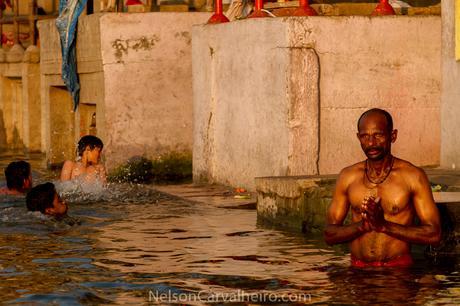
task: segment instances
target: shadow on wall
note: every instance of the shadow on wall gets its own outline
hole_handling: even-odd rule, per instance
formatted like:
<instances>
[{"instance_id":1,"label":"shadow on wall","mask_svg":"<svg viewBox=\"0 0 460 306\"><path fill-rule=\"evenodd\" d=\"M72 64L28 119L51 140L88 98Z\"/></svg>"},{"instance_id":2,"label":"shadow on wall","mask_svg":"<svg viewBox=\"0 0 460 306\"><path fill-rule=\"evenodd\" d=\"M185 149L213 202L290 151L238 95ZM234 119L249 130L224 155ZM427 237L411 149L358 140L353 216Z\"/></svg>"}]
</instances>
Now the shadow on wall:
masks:
<instances>
[{"instance_id":1,"label":"shadow on wall","mask_svg":"<svg viewBox=\"0 0 460 306\"><path fill-rule=\"evenodd\" d=\"M3 117L3 112L4 111L0 110L0 152L6 151L7 149L7 145L6 130Z\"/></svg>"},{"instance_id":2,"label":"shadow on wall","mask_svg":"<svg viewBox=\"0 0 460 306\"><path fill-rule=\"evenodd\" d=\"M21 150L25 149L24 143L23 142L21 138L18 130L16 126L15 125L13 131L12 148L14 150Z\"/></svg>"},{"instance_id":3,"label":"shadow on wall","mask_svg":"<svg viewBox=\"0 0 460 306\"><path fill-rule=\"evenodd\" d=\"M8 143L7 138L7 134L2 110L0 110L0 152L4 152L10 150L16 151L20 151L25 149L25 146L18 129L15 125L12 132L12 138L11 143Z\"/></svg>"}]
</instances>

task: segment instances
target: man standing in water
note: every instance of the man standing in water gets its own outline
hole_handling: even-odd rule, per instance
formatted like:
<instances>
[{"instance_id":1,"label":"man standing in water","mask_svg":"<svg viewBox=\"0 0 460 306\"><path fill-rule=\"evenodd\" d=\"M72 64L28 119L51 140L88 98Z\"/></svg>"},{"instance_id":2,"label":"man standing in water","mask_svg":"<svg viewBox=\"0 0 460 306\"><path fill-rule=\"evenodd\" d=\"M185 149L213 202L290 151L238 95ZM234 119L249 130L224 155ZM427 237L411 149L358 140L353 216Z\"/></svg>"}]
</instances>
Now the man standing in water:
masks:
<instances>
[{"instance_id":1,"label":"man standing in water","mask_svg":"<svg viewBox=\"0 0 460 306\"><path fill-rule=\"evenodd\" d=\"M393 130L393 123L391 115L382 109L371 109L362 114L358 121L358 131L357 135L367 159L342 170L337 181L332 201L327 213L327 226L324 233L326 242L332 244L350 242L351 264L356 267L379 266L393 267L398 266L408 266L412 264L410 248L410 243L425 244L438 244L441 234L439 213L433 198L429 182L423 170L413 165L409 162L395 157L391 153L391 144L395 142L397 137L397 130ZM343 224L350 208L352 212L352 222L348 225ZM416 215L420 220L420 225L414 225L414 219Z\"/></svg>"}]
</instances>

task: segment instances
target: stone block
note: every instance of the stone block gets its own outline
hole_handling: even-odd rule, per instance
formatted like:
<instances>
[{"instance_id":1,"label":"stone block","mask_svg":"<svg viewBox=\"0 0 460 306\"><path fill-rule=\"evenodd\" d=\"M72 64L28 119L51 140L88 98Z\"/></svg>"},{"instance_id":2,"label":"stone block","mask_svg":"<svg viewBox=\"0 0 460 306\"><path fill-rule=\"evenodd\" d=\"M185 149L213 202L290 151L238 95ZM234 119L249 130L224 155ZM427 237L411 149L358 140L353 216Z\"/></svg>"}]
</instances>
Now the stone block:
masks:
<instances>
[{"instance_id":1,"label":"stone block","mask_svg":"<svg viewBox=\"0 0 460 306\"><path fill-rule=\"evenodd\" d=\"M26 50L24 54L23 61L23 62L34 63L39 63L40 61L40 50L37 46L31 45Z\"/></svg>"},{"instance_id":2,"label":"stone block","mask_svg":"<svg viewBox=\"0 0 460 306\"><path fill-rule=\"evenodd\" d=\"M257 210L258 220L263 223L267 223L281 228L295 231L310 232L318 232L323 230L327 208L330 203L335 183L335 176L321 176L317 177L307 176L301 176L299 177L280 177L256 178L257 202Z\"/></svg>"},{"instance_id":3,"label":"stone block","mask_svg":"<svg viewBox=\"0 0 460 306\"><path fill-rule=\"evenodd\" d=\"M10 63L13 63L22 62L24 56L24 52L25 52L22 46L18 44L15 44L6 54L6 61Z\"/></svg>"}]
</instances>

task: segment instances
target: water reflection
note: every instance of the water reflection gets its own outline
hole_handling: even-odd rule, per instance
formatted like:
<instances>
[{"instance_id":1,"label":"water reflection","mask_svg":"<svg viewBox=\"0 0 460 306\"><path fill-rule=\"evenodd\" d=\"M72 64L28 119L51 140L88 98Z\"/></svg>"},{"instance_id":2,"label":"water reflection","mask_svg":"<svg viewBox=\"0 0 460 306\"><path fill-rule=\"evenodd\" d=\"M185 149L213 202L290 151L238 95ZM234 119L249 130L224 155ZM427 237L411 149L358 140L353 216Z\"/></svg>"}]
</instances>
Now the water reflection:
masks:
<instances>
[{"instance_id":1,"label":"water reflection","mask_svg":"<svg viewBox=\"0 0 460 306\"><path fill-rule=\"evenodd\" d=\"M98 199L70 197L70 214L79 221L80 225L58 222L26 211L24 202L18 200L3 204L0 208L0 281L2 301L29 304L147 304L151 292L169 292L181 294L220 293L232 294L242 289L246 294L259 293L286 295L308 295L311 299L301 302L323 304L460 304L460 278L457 264L441 268L429 267L420 255L415 267L410 269L358 270L349 268L349 255L340 248L327 247L320 236L306 236L283 232L258 226L255 210L218 208L214 205L205 205L170 199L146 187L115 186L115 191ZM264 304L260 300L252 304Z\"/></svg>"}]
</instances>

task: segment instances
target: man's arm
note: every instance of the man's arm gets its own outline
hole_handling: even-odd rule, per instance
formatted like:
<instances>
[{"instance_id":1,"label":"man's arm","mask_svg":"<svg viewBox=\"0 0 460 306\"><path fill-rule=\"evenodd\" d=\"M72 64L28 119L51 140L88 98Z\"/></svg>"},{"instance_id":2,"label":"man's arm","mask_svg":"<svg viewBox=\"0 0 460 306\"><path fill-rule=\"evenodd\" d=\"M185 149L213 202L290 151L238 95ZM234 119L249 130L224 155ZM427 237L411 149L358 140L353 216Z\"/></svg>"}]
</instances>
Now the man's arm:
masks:
<instances>
[{"instance_id":1,"label":"man's arm","mask_svg":"<svg viewBox=\"0 0 460 306\"><path fill-rule=\"evenodd\" d=\"M414 176L410 180L412 187L412 199L415 210L420 221L420 226L406 226L388 221L383 219L382 226L379 231L396 238L410 243L425 244L435 244L439 243L441 236L440 221L439 212L434 201L427 176L426 175L423 170L417 168Z\"/></svg>"},{"instance_id":2,"label":"man's arm","mask_svg":"<svg viewBox=\"0 0 460 306\"><path fill-rule=\"evenodd\" d=\"M349 175L345 174L347 170L342 170L337 181L332 201L327 212L327 225L324 232L325 242L331 245L351 241L360 236L364 233L370 230L367 222L360 221L349 225L342 225L347 215L350 205L347 195L347 187L348 185L347 181Z\"/></svg>"}]
</instances>

